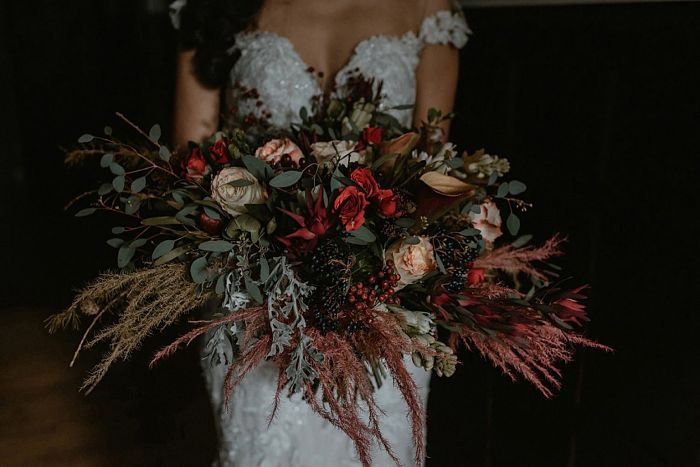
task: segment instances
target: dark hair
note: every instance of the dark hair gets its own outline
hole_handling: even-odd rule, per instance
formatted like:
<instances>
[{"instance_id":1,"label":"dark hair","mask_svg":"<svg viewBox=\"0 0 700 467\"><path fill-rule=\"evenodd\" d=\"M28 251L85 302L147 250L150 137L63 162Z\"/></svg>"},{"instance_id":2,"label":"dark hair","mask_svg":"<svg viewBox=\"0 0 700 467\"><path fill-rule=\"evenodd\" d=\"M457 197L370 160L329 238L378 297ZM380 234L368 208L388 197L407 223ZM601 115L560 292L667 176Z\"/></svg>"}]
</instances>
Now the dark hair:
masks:
<instances>
[{"instance_id":1,"label":"dark hair","mask_svg":"<svg viewBox=\"0 0 700 467\"><path fill-rule=\"evenodd\" d=\"M238 58L238 54L229 52L235 41L236 34L253 24L262 7L263 0L188 0L180 13L180 46L184 49L195 49L194 62L195 72L198 78L204 85L212 87L219 87L223 86L233 65Z\"/></svg>"}]
</instances>

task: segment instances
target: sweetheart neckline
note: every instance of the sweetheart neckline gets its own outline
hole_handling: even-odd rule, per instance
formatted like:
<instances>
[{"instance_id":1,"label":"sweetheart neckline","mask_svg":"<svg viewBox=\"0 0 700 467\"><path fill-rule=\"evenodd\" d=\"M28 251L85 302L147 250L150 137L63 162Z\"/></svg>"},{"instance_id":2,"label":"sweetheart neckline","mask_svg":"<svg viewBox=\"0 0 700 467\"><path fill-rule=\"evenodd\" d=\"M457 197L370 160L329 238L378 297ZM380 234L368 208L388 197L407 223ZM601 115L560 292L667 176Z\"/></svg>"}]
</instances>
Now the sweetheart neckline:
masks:
<instances>
[{"instance_id":1,"label":"sweetheart neckline","mask_svg":"<svg viewBox=\"0 0 700 467\"><path fill-rule=\"evenodd\" d=\"M404 42L410 40L419 40L419 34L412 30L401 34L376 34L365 38L359 41L353 48L348 57L340 68L336 71L328 82L332 86L331 89L324 89L314 75L312 80L317 91L321 94L332 91L332 87L338 85L338 78L342 75L347 72L358 55L359 50L367 44L377 40L387 40L399 42ZM247 31L241 31L237 36L242 37L267 36L280 41L288 46L295 60L299 62L306 69L314 69L300 54L295 44L286 36L273 31L263 30L251 30Z\"/></svg>"},{"instance_id":2,"label":"sweetheart neckline","mask_svg":"<svg viewBox=\"0 0 700 467\"><path fill-rule=\"evenodd\" d=\"M312 80L317 91L321 94L331 91L333 87L338 86L338 77L345 73L357 56L359 51L364 45L377 40L387 40L401 42L412 40L418 41L421 37L424 26L429 19L435 17L444 12L452 13L451 10L445 9L436 11L424 18L417 32L413 30L409 30L402 34L378 34L372 35L360 40L354 47L348 57L343 64L334 74L328 82L332 86L331 89L324 89L321 85L316 77ZM286 44L289 48L295 59L307 69L314 69L300 54L297 47L287 36L273 31L265 30L254 30L245 30L238 33L237 37L263 35L274 38Z\"/></svg>"}]
</instances>

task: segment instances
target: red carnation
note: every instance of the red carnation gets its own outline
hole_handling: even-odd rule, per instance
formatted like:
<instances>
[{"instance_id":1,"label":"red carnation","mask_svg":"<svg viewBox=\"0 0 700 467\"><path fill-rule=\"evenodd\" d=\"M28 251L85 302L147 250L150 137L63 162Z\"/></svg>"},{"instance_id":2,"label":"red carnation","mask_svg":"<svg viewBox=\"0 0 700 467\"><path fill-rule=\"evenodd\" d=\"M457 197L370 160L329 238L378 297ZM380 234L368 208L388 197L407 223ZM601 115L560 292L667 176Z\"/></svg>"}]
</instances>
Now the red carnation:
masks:
<instances>
[{"instance_id":1,"label":"red carnation","mask_svg":"<svg viewBox=\"0 0 700 467\"><path fill-rule=\"evenodd\" d=\"M229 163L230 159L228 151L228 142L225 138L221 138L209 149L209 153L213 161L217 164L223 165Z\"/></svg>"},{"instance_id":2,"label":"red carnation","mask_svg":"<svg viewBox=\"0 0 700 467\"><path fill-rule=\"evenodd\" d=\"M398 217L402 214L398 210L399 202L401 198L390 189L385 190L379 190L378 196L379 200L379 210L382 215L386 217Z\"/></svg>"},{"instance_id":3,"label":"red carnation","mask_svg":"<svg viewBox=\"0 0 700 467\"><path fill-rule=\"evenodd\" d=\"M380 190L378 184L374 178L371 170L367 168L358 168L351 173L350 178L362 188L367 198L371 199L378 196Z\"/></svg>"},{"instance_id":4,"label":"red carnation","mask_svg":"<svg viewBox=\"0 0 700 467\"><path fill-rule=\"evenodd\" d=\"M190 181L201 182L204 176L208 171L209 168L205 159L199 147L195 147L186 158L182 162L183 177Z\"/></svg>"},{"instance_id":5,"label":"red carnation","mask_svg":"<svg viewBox=\"0 0 700 467\"><path fill-rule=\"evenodd\" d=\"M352 231L357 229L362 226L365 220L364 215L368 202L364 193L354 186L350 186L342 189L334 203L334 212L339 218L346 231Z\"/></svg>"}]
</instances>

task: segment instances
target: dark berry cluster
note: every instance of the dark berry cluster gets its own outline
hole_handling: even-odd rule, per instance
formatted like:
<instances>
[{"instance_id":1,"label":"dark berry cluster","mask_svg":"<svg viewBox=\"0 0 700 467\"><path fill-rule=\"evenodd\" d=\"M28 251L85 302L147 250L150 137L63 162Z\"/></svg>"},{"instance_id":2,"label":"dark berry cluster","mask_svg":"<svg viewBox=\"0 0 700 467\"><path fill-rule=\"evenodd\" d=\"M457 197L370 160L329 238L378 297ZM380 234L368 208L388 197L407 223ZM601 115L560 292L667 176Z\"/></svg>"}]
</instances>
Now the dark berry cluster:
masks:
<instances>
[{"instance_id":1,"label":"dark berry cluster","mask_svg":"<svg viewBox=\"0 0 700 467\"><path fill-rule=\"evenodd\" d=\"M456 233L442 233L435 236L433 242L435 250L439 254L445 268L450 276L449 280L445 286L448 291L453 292L457 292L463 289L465 283L473 262L478 257L478 251L474 240Z\"/></svg>"},{"instance_id":2,"label":"dark berry cluster","mask_svg":"<svg viewBox=\"0 0 700 467\"><path fill-rule=\"evenodd\" d=\"M346 245L336 241L328 241L319 245L309 258L308 266L312 275L312 280L317 286L310 303L313 313L313 320L317 327L324 333L330 331L337 331L341 327L337 316L341 306L345 304L347 292L350 285L350 266L352 262L351 254Z\"/></svg>"}]
</instances>

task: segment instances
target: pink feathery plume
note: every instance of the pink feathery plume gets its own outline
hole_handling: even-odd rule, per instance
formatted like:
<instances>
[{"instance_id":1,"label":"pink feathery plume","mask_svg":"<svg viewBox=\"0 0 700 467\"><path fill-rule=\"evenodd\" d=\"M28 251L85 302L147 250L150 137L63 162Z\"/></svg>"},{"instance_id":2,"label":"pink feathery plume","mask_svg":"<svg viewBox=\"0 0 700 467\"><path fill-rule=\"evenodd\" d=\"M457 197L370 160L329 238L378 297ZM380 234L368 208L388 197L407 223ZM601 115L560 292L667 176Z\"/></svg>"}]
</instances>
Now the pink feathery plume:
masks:
<instances>
[{"instance_id":1,"label":"pink feathery plume","mask_svg":"<svg viewBox=\"0 0 700 467\"><path fill-rule=\"evenodd\" d=\"M264 310L262 307L244 309L219 319L202 321L190 321L194 324L200 324L202 325L188 332L173 342L156 353L149 364L151 368L158 362L163 359L169 357L182 347L187 346L198 337L213 329L225 324L243 320L244 321Z\"/></svg>"},{"instance_id":2,"label":"pink feathery plume","mask_svg":"<svg viewBox=\"0 0 700 467\"><path fill-rule=\"evenodd\" d=\"M537 261L544 261L562 254L560 246L566 240L558 234L549 239L541 246L529 246L518 248L508 245L497 248L487 253L474 261L474 267L484 269L499 269L511 273L515 273L522 272L540 280L546 281L547 277L531 263Z\"/></svg>"},{"instance_id":3,"label":"pink feathery plume","mask_svg":"<svg viewBox=\"0 0 700 467\"><path fill-rule=\"evenodd\" d=\"M483 283L465 290L453 296L442 293L432 297L431 302L437 309L440 315L453 331L449 339L449 345L456 348L460 342L468 348L474 347L487 359L514 381L519 376L532 384L546 397L552 397L552 388L559 389L561 377L559 366L572 360L575 345L609 351L611 349L570 330L569 322L577 323L586 319L584 308L576 299L586 298L580 293L583 286L568 292L552 290L551 297L544 295L547 299L537 297L529 302L523 301L523 295L512 289L496 284Z\"/></svg>"}]
</instances>

